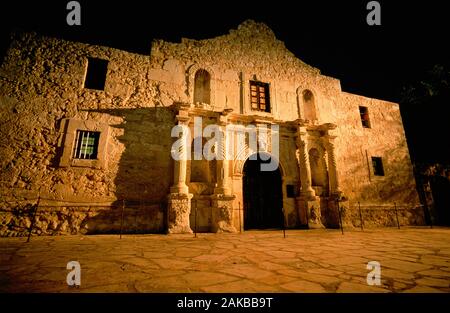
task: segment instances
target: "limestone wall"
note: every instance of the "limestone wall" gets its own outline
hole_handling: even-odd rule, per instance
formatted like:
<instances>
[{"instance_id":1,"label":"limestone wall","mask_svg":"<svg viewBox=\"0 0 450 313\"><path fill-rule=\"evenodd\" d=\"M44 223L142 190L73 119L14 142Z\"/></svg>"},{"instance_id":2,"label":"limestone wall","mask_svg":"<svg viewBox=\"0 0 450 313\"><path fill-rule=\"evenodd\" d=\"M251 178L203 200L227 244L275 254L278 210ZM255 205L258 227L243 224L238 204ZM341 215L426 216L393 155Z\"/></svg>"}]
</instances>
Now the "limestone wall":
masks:
<instances>
[{"instance_id":1,"label":"limestone wall","mask_svg":"<svg viewBox=\"0 0 450 313\"><path fill-rule=\"evenodd\" d=\"M368 225L386 226L391 224L394 204L405 209L400 213L405 216L403 224L421 225L425 223L423 210L420 205L411 163L398 104L382 100L372 99L343 92L334 113L329 115L330 120L338 125L335 134L337 135L336 142L338 169L343 191L350 201L342 204L356 215L355 209L359 202L362 207L368 209ZM375 176L372 164L372 157L381 157L384 170L384 176ZM370 122L370 128L362 128L359 106L368 107ZM359 223L356 216L352 220L353 225Z\"/></svg>"},{"instance_id":2,"label":"limestone wall","mask_svg":"<svg viewBox=\"0 0 450 313\"><path fill-rule=\"evenodd\" d=\"M409 155L398 104L385 101L358 96L346 93L342 93L340 104L338 108L337 131L337 154L339 164L338 168L344 192L350 200L349 206L354 206L358 201L364 208L378 205L385 205L393 207L394 203L409 208L414 208L420 205L416 188L411 161ZM374 176L371 157L381 157L384 169L384 176ZM368 108L370 123L370 128L362 127L359 111L359 106L364 106ZM423 222L423 216L418 221ZM423 215L419 208L418 212Z\"/></svg>"},{"instance_id":3,"label":"limestone wall","mask_svg":"<svg viewBox=\"0 0 450 313\"><path fill-rule=\"evenodd\" d=\"M12 235L20 232L16 224L29 224L30 220L21 222L18 211L29 203L36 203L39 193L42 199L40 204L52 206L54 211L62 210L71 204L93 205L90 210L74 208L54 218L48 217L52 222L42 226L41 233L52 233L66 230L63 224L78 219L91 228L86 231L107 231L107 227L101 224L114 224L115 212L95 209L98 204L109 206L122 199L134 201L150 201L158 204L156 212L160 211L159 204L164 202L172 181L173 167L170 151L172 141L170 131L174 123L174 113L160 104L161 95L157 83L148 79L150 67L150 57L133 54L105 47L100 47L49 38L43 38L34 34L25 34L14 41L0 70L0 111L1 121L0 134L1 190L2 229L10 230ZM105 164L103 168L68 166L61 166L61 159L67 137L66 120L88 121L97 125L105 125L109 132L105 148ZM90 90L83 88L88 56L109 60L105 91ZM164 217L154 213L158 216L156 225L144 227L149 231L161 231L164 227ZM143 210L139 206L131 209L136 211ZM74 226L70 233L81 229ZM93 223L95 215L99 223ZM58 226L47 226L54 223Z\"/></svg>"}]
</instances>

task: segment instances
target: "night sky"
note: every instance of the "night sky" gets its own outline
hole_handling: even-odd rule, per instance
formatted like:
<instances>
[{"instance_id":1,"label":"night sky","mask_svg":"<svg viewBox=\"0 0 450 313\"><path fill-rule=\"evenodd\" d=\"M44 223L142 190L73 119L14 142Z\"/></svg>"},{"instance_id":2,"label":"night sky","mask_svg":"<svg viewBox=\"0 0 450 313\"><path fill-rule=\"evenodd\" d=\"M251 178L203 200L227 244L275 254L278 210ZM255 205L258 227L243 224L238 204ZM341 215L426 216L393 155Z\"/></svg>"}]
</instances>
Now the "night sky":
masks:
<instances>
[{"instance_id":1,"label":"night sky","mask_svg":"<svg viewBox=\"0 0 450 313\"><path fill-rule=\"evenodd\" d=\"M340 79L343 91L398 102L402 87L424 79L426 71L438 63L450 70L449 32L450 28L450 13L444 5L444 1L381 1L381 26L368 26L366 22L367 11L366 7L367 1L245 1L163 1L161 5L152 1L80 1L82 11L81 26L67 26L66 21L66 0L43 3L36 1L1 4L0 28L1 58L9 44L10 31L34 31L38 33L88 43L104 45L142 54L149 54L152 38L159 38L179 43L181 37L204 39L225 34L246 19L264 22L274 31L278 39L285 42L287 48L303 61L321 70L323 74ZM448 138L450 131L449 112L450 98L441 103L422 107L401 106L409 147L414 161L450 163L450 144ZM421 114L421 110L425 110L427 114Z\"/></svg>"}]
</instances>

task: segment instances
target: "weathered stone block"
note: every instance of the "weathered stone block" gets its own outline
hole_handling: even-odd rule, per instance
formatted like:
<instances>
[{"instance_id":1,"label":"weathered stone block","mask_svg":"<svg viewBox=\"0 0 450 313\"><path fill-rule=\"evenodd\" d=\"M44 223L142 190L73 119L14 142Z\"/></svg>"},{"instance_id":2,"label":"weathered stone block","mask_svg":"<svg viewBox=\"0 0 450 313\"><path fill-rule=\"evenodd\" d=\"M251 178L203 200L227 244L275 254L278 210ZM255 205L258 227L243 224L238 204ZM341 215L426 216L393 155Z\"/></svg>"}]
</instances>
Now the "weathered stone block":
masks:
<instances>
[{"instance_id":1,"label":"weathered stone block","mask_svg":"<svg viewBox=\"0 0 450 313\"><path fill-rule=\"evenodd\" d=\"M192 194L179 194L171 193L168 197L168 233L192 233L192 230L190 226L190 221L189 217L191 209L191 200L193 196Z\"/></svg>"}]
</instances>

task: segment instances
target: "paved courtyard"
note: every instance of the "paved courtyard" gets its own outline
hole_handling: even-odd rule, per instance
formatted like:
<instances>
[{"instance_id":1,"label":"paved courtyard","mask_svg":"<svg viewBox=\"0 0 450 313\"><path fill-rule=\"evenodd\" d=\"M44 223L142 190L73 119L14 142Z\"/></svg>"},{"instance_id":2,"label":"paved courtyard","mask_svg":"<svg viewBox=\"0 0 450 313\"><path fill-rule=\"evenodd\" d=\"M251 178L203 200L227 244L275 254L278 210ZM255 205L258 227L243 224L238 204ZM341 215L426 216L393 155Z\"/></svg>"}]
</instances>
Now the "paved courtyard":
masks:
<instances>
[{"instance_id":1,"label":"paved courtyard","mask_svg":"<svg viewBox=\"0 0 450 313\"><path fill-rule=\"evenodd\" d=\"M193 235L124 235L120 240L118 235L31 237L31 242L26 244L26 238L0 238L0 292L450 292L450 228L384 228L380 229L346 231L343 236L339 230L289 230L285 239L281 231L251 231L240 234L199 234L196 239ZM70 270L65 268L69 261L78 261L81 266L81 284L79 288L69 287L66 282L66 277ZM366 279L370 270L366 268L368 261L378 261L381 265L381 286L368 286Z\"/></svg>"}]
</instances>

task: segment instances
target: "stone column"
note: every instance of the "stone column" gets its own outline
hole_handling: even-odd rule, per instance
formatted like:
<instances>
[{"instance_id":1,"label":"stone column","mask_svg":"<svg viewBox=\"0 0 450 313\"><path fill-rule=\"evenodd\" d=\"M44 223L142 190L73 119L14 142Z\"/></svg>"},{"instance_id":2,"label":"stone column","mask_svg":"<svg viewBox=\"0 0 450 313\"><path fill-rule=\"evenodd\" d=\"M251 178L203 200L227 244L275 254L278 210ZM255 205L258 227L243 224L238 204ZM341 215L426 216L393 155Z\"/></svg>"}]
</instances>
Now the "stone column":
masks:
<instances>
[{"instance_id":1,"label":"stone column","mask_svg":"<svg viewBox=\"0 0 450 313\"><path fill-rule=\"evenodd\" d=\"M217 163L216 161L217 167L217 185L214 190L214 194L221 194L228 195L230 194L229 181L229 161L227 157L227 139L226 137L227 135L225 130L221 129L221 137L218 143L218 148Z\"/></svg>"},{"instance_id":2,"label":"stone column","mask_svg":"<svg viewBox=\"0 0 450 313\"><path fill-rule=\"evenodd\" d=\"M191 209L191 200L193 196L189 191L186 182L187 156L190 151L187 151L187 140L191 137L187 135L189 118L187 109L180 108L179 113L176 117L178 125L185 127L181 137L179 152L179 160L174 160L174 184L170 189L170 193L168 197L168 233L192 233L190 226L190 222L189 218Z\"/></svg>"},{"instance_id":3,"label":"stone column","mask_svg":"<svg viewBox=\"0 0 450 313\"><path fill-rule=\"evenodd\" d=\"M298 136L296 141L297 147L299 150L299 165L301 184L301 196L305 197L311 200L315 198L315 193L313 189L312 190L311 175L309 157L307 149L306 136L306 129L303 127L299 127L298 132Z\"/></svg>"},{"instance_id":4,"label":"stone column","mask_svg":"<svg viewBox=\"0 0 450 313\"><path fill-rule=\"evenodd\" d=\"M334 139L337 137L335 136L328 135L323 137L323 142L327 152L328 160L328 168L330 184L330 191L332 195L340 197L342 195L342 191L340 190L339 179L337 171L337 167L335 154L335 150Z\"/></svg>"},{"instance_id":5,"label":"stone column","mask_svg":"<svg viewBox=\"0 0 450 313\"><path fill-rule=\"evenodd\" d=\"M218 124L220 128L221 135L218 143L217 162L217 185L214 191L214 194L230 195L229 180L229 165L228 154L227 133L225 128L228 122L227 118L227 114L231 112L231 108L222 112L218 120Z\"/></svg>"},{"instance_id":6,"label":"stone column","mask_svg":"<svg viewBox=\"0 0 450 313\"><path fill-rule=\"evenodd\" d=\"M329 227L338 228L339 226L339 219L338 204L342 208L342 204L337 201L343 201L342 191L340 190L338 174L337 173L337 166L335 154L335 150L334 139L337 137L328 134L322 138L325 148L327 152L328 164L328 169L330 189L330 196L328 202L328 211L327 222ZM344 214L342 214L342 219L343 225L347 226Z\"/></svg>"},{"instance_id":7,"label":"stone column","mask_svg":"<svg viewBox=\"0 0 450 313\"><path fill-rule=\"evenodd\" d=\"M187 141L189 137L187 133L188 130L189 116L177 115L176 120L177 118L178 126L184 127L182 135L180 139L179 154L179 160L174 160L174 183L171 189L171 193L188 193L188 188L186 184L186 180L187 158L189 152L191 151L187 151L187 145L188 145Z\"/></svg>"}]
</instances>

